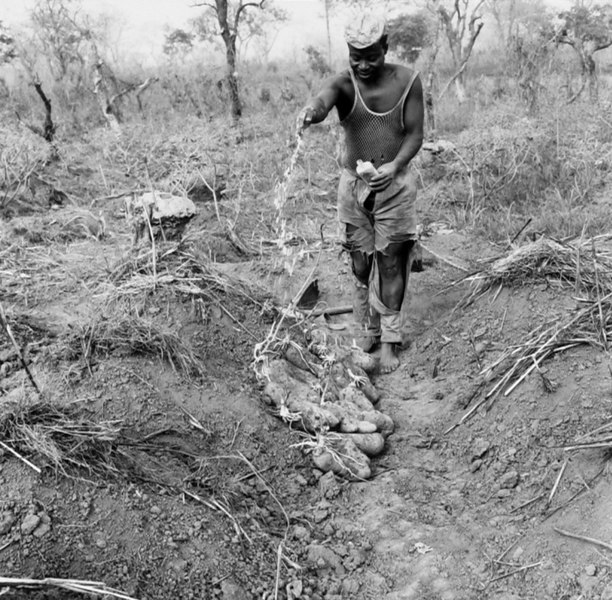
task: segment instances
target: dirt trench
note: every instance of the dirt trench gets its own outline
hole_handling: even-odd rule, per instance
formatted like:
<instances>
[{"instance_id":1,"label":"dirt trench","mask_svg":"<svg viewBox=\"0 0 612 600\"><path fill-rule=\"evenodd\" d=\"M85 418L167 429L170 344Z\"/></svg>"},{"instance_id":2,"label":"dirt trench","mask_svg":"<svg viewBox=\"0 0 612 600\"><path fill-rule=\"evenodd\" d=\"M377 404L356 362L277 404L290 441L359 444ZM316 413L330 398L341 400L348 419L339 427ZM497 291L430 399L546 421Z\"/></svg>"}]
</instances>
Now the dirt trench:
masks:
<instances>
[{"instance_id":1,"label":"dirt trench","mask_svg":"<svg viewBox=\"0 0 612 600\"><path fill-rule=\"evenodd\" d=\"M478 385L478 372L508 346L519 345L528 331L543 321L565 313L569 300L545 284L494 293L467 307L457 308L468 287L450 284L465 275L445 262L437 261L422 273L412 273L411 311L413 316L410 346L402 352L402 364L397 371L374 380L382 395L378 408L393 417L396 427L384 455L376 461L372 481L351 483L335 508L334 527L339 531L349 531L368 542L369 560L352 594L350 584L342 597L395 600L544 599L606 599L612 597L611 554L595 545L560 534L558 530L604 540L612 538L612 488L606 451L568 453L560 449L579 433L610 420L612 392L606 358L596 351L585 347L556 357L512 392L457 426L463 415L490 388ZM425 241L439 256L468 261L483 254L463 235L444 233ZM330 288L328 300L338 301L337 290ZM348 298L346 286L341 293Z\"/></svg>"},{"instance_id":2,"label":"dirt trench","mask_svg":"<svg viewBox=\"0 0 612 600\"><path fill-rule=\"evenodd\" d=\"M133 437L159 436L152 455L142 454L143 467L173 484L171 488L139 479L65 478L47 471L41 477L4 452L0 476L5 494L0 500L0 556L2 572L12 576L73 577L103 581L140 599L195 598L230 600L342 600L454 600L487 599L608 600L612 597L611 556L605 548L559 534L554 528L603 541L612 539L612 489L605 451L565 453L561 446L610 419L612 412L612 387L607 356L587 347L556 355L510 394L453 428L486 389L477 387L479 371L508 346L518 345L535 325L571 309L571 296L545 284L532 284L483 297L471 306L456 308L467 286L451 285L465 274L439 259L411 280L411 341L396 372L376 378L382 411L392 416L397 426L384 454L374 461L374 478L367 482L349 483L316 471L299 449L302 437L264 409L250 367L254 337L265 336L270 324L259 312L227 298L197 315L190 303L156 294L142 306L147 315L172 317L168 324L193 345L206 364L206 376L193 381L155 358L114 353L97 359L89 372L62 371L40 359L33 366L35 376L66 405L77 404L100 421L117 420L131 424ZM345 305L350 297L350 269L335 246L326 245L317 272L323 302ZM27 292L33 307L43 311L84 312L89 294L78 278L63 279L53 295L33 282ZM65 261L80 275L118 254L124 241L118 238L66 247ZM444 229L424 241L437 255L467 264L488 251L467 237ZM290 296L313 267L314 253L281 288ZM7 598L75 598L58 592L27 593L11 590ZM265 281L267 271L262 264L231 265ZM175 492L188 482L209 505ZM336 317L330 330L340 336L349 317ZM229 516L210 501L219 501Z\"/></svg>"}]
</instances>

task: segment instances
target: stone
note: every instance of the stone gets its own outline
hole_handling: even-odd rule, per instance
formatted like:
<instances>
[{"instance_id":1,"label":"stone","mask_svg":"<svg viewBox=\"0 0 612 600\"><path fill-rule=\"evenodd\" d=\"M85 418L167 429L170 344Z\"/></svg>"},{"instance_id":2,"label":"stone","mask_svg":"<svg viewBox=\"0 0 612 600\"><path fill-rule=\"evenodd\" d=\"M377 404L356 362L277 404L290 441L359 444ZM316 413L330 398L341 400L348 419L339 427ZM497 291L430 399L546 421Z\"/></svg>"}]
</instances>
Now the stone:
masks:
<instances>
[{"instance_id":1,"label":"stone","mask_svg":"<svg viewBox=\"0 0 612 600\"><path fill-rule=\"evenodd\" d=\"M353 598L359 592L360 586L357 580L351 579L345 579L342 583L342 591L345 596Z\"/></svg>"},{"instance_id":2,"label":"stone","mask_svg":"<svg viewBox=\"0 0 612 600\"><path fill-rule=\"evenodd\" d=\"M38 538L41 538L45 535L51 531L51 527L50 523L44 522L43 522L33 531L33 535Z\"/></svg>"},{"instance_id":3,"label":"stone","mask_svg":"<svg viewBox=\"0 0 612 600\"><path fill-rule=\"evenodd\" d=\"M340 558L333 550L325 546L317 544L310 544L307 549L307 562L319 569L334 569L338 575L344 575L345 571Z\"/></svg>"},{"instance_id":4,"label":"stone","mask_svg":"<svg viewBox=\"0 0 612 600\"><path fill-rule=\"evenodd\" d=\"M480 459L476 459L471 463L470 467L470 471L473 473L477 471L482 467L483 461Z\"/></svg>"},{"instance_id":5,"label":"stone","mask_svg":"<svg viewBox=\"0 0 612 600\"><path fill-rule=\"evenodd\" d=\"M15 515L11 512L7 511L0 515L0 535L4 535L8 533L11 529L16 520Z\"/></svg>"},{"instance_id":6,"label":"stone","mask_svg":"<svg viewBox=\"0 0 612 600\"><path fill-rule=\"evenodd\" d=\"M155 237L161 239L181 239L186 224L196 215L197 210L193 201L185 196L177 196L166 192L152 191L141 195L125 198L126 213L134 231L134 242L138 242L142 238L150 237L149 224Z\"/></svg>"},{"instance_id":7,"label":"stone","mask_svg":"<svg viewBox=\"0 0 612 600\"><path fill-rule=\"evenodd\" d=\"M590 564L585 567L585 573L589 576L595 576L597 572L597 568L596 567L594 564Z\"/></svg>"},{"instance_id":8,"label":"stone","mask_svg":"<svg viewBox=\"0 0 612 600\"><path fill-rule=\"evenodd\" d=\"M293 534L294 537L299 540L308 541L310 538L310 532L306 527L299 525L298 525L294 527Z\"/></svg>"},{"instance_id":9,"label":"stone","mask_svg":"<svg viewBox=\"0 0 612 600\"><path fill-rule=\"evenodd\" d=\"M24 519L21 524L21 532L25 535L29 535L37 528L41 521L41 519L38 515L34 514L28 514Z\"/></svg>"},{"instance_id":10,"label":"stone","mask_svg":"<svg viewBox=\"0 0 612 600\"><path fill-rule=\"evenodd\" d=\"M477 438L473 443L471 449L471 460L481 459L490 449L490 443L486 440L482 438Z\"/></svg>"},{"instance_id":11,"label":"stone","mask_svg":"<svg viewBox=\"0 0 612 600\"><path fill-rule=\"evenodd\" d=\"M330 500L335 498L339 495L340 491L340 487L338 483L337 479L335 475L331 470L322 476L319 481L319 489L321 494L325 499Z\"/></svg>"},{"instance_id":12,"label":"stone","mask_svg":"<svg viewBox=\"0 0 612 600\"><path fill-rule=\"evenodd\" d=\"M518 485L519 481L519 475L517 471L511 470L504 474L501 478L499 482L500 487L504 489L513 489Z\"/></svg>"},{"instance_id":13,"label":"stone","mask_svg":"<svg viewBox=\"0 0 612 600\"><path fill-rule=\"evenodd\" d=\"M222 582L221 586L222 590L222 600L243 600L249 596L244 589L238 584L229 580L227 580Z\"/></svg>"}]
</instances>

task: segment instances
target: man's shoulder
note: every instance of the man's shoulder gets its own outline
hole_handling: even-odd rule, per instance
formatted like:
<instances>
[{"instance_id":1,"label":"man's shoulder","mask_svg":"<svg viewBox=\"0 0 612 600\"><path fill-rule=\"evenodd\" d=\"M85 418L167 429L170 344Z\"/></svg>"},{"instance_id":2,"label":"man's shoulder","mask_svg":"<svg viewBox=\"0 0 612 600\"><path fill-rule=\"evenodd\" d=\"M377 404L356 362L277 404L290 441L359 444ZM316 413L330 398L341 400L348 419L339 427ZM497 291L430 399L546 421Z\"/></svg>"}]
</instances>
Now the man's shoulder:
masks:
<instances>
[{"instance_id":1,"label":"man's shoulder","mask_svg":"<svg viewBox=\"0 0 612 600\"><path fill-rule=\"evenodd\" d=\"M413 78L415 73L419 73L414 69L410 68L400 64L388 63L387 64L394 76L396 78L403 84L407 85Z\"/></svg>"}]
</instances>

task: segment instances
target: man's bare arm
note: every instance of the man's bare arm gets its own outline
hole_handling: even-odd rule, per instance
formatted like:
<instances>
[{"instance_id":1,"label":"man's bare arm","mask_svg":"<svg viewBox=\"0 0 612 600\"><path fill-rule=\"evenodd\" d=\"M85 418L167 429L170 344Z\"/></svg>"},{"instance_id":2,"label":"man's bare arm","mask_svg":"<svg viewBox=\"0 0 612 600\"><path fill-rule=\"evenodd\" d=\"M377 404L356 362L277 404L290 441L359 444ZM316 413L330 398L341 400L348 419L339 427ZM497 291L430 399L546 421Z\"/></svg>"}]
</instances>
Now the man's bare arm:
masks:
<instances>
[{"instance_id":1,"label":"man's bare arm","mask_svg":"<svg viewBox=\"0 0 612 600\"><path fill-rule=\"evenodd\" d=\"M320 123L326 118L331 110L337 103L340 92L340 84L338 75L327 79L318 93L300 112L298 116L297 123L298 131L302 131L314 123Z\"/></svg>"},{"instance_id":2,"label":"man's bare arm","mask_svg":"<svg viewBox=\"0 0 612 600\"><path fill-rule=\"evenodd\" d=\"M395 159L389 163L381 165L378 170L379 174L371 179L370 186L375 192L381 192L389 186L394 178L412 159L420 149L423 141L424 115L424 107L422 85L418 75L413 83L404 107L404 119L405 137Z\"/></svg>"}]
</instances>

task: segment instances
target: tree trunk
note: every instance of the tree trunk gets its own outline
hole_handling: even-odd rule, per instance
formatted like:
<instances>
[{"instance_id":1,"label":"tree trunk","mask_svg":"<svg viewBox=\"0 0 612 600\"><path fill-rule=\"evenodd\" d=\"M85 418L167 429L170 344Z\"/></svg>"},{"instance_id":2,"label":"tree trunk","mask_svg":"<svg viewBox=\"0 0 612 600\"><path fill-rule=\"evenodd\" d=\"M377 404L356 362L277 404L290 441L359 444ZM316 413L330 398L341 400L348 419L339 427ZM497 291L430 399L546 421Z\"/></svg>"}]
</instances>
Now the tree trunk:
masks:
<instances>
[{"instance_id":1,"label":"tree trunk","mask_svg":"<svg viewBox=\"0 0 612 600\"><path fill-rule=\"evenodd\" d=\"M589 100L593 103L598 101L598 84L596 68L596 63L591 55L586 54L583 59L583 67L587 81L588 86Z\"/></svg>"},{"instance_id":2,"label":"tree trunk","mask_svg":"<svg viewBox=\"0 0 612 600\"><path fill-rule=\"evenodd\" d=\"M230 29L227 0L216 0L217 16L221 32L221 36L224 42L226 50L226 62L227 70L226 79L231 105L231 114L234 121L238 121L242 114L242 105L240 97L236 69L236 43L237 31ZM237 11L236 18L237 22L240 13Z\"/></svg>"},{"instance_id":3,"label":"tree trunk","mask_svg":"<svg viewBox=\"0 0 612 600\"><path fill-rule=\"evenodd\" d=\"M240 98L236 67L236 58L235 39L227 44L226 48L227 72L226 79L230 96L232 118L236 121L242 116L242 103Z\"/></svg>"}]
</instances>

